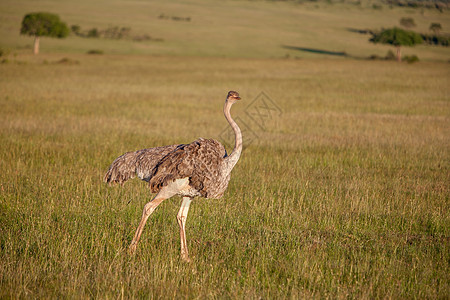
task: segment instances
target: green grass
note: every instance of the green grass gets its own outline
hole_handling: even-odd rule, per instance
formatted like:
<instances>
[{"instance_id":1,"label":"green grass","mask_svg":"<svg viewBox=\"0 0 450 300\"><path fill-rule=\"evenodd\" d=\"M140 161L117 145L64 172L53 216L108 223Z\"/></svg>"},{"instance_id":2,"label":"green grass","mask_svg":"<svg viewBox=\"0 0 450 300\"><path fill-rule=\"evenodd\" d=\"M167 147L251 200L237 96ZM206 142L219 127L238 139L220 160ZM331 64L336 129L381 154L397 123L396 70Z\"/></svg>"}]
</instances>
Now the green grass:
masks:
<instances>
[{"instance_id":1,"label":"green grass","mask_svg":"<svg viewBox=\"0 0 450 300\"><path fill-rule=\"evenodd\" d=\"M120 297L167 298L295 298L299 297L402 298L446 298L449 293L449 115L449 67L435 63L403 64L341 60L302 60L110 56L70 55L79 64L56 64L63 56L51 54L37 57L19 55L17 62L0 65L0 137L0 189L0 298L116 298ZM128 256L127 249L139 221L143 206L151 197L147 185L137 179L119 187L109 187L100 181L110 162L125 151L160 145L189 142L200 136L217 138L227 125L221 111L226 91L237 89L244 100L234 106L232 114L245 122L258 137L245 150L233 173L228 191L222 200L194 199L187 223L187 236L193 263L187 264L179 260L179 232L175 217L180 203L178 197L165 201L149 219L135 256ZM266 130L262 130L245 115L248 105L263 89L282 110L282 115L267 119Z\"/></svg>"},{"instance_id":2,"label":"green grass","mask_svg":"<svg viewBox=\"0 0 450 300\"><path fill-rule=\"evenodd\" d=\"M372 54L383 56L390 47L368 43L368 37L348 30L396 26L401 17L414 17L418 31L426 32L430 22L441 22L445 34L450 28L448 12L394 8L371 9L373 2L352 3L250 1L50 1L1 1L0 6L0 50L7 54L0 61L0 298L320 298L449 298L450 194L450 88L449 49L425 46L404 49L404 55L417 54L421 61L415 64L362 60ZM193 263L187 264L180 260L179 231L176 218L181 199L175 197L162 203L147 222L135 257L126 253L146 204L152 197L146 184L136 179L120 187L108 187L101 179L114 158L127 151L177 143L187 143L199 137L220 139L228 126L221 112L227 91L236 89L243 99L231 110L244 130L245 149L232 174L228 190L222 200L194 199L187 222L187 240ZM134 34L147 34L165 41L134 42L129 40L85 39L72 36L64 40L42 38L40 55L31 55L32 38L18 35L22 16L31 11L57 12L69 25L78 24L84 29L129 26ZM248 115L256 109L249 105L263 90L281 110L266 114L262 128ZM191 18L191 23L157 19L160 14ZM282 45L321 51L301 51L286 48ZM103 55L86 55L89 50L103 51ZM323 54L344 51L349 57Z\"/></svg>"}]
</instances>

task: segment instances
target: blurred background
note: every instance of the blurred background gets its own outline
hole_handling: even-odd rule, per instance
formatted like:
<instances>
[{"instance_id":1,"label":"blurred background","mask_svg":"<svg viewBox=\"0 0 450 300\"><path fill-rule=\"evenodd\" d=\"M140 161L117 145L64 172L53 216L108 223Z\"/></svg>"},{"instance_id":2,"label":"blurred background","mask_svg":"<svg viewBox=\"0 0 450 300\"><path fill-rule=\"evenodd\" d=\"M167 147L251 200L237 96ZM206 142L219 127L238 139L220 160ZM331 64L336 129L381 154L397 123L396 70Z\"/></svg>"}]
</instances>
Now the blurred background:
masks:
<instances>
[{"instance_id":1,"label":"blurred background","mask_svg":"<svg viewBox=\"0 0 450 300\"><path fill-rule=\"evenodd\" d=\"M19 34L23 17L26 13L47 12L58 14L71 30L66 40L44 38L41 46L43 52L86 53L90 51L108 54L132 54L261 58L294 58L343 57L360 59L385 57L390 47L369 42L372 33L389 28L398 27L425 35L446 38L446 47L426 44L404 50L404 55L416 55L420 60L449 61L448 44L450 25L447 1L354 0L274 1L241 1L237 0L217 1L101 1L72 1L68 0L56 1L11 1L5 0L0 2L0 45L3 52L23 53L33 45L32 37ZM429 27L439 23L438 27Z\"/></svg>"}]
</instances>

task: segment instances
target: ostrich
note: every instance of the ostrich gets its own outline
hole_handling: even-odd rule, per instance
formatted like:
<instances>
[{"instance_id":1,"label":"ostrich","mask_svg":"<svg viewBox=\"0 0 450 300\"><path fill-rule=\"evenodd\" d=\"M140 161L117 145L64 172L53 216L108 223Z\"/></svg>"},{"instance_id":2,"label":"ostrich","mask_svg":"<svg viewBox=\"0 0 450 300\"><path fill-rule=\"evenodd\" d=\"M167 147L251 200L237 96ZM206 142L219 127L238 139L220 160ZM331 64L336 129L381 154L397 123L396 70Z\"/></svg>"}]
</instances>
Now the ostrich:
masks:
<instances>
[{"instance_id":1,"label":"ostrich","mask_svg":"<svg viewBox=\"0 0 450 300\"><path fill-rule=\"evenodd\" d=\"M130 252L134 254L146 221L161 202L175 195L182 196L182 203L177 218L180 230L181 248L181 256L183 260L190 261L186 242L185 225L190 204L193 198L197 196L208 198L218 199L222 197L228 185L231 172L239 159L242 149L242 135L240 129L229 113L234 102L241 99L236 91L229 91L223 109L225 117L235 133L235 146L231 154L227 155L225 148L221 143L213 139L206 139L200 138L189 144L172 145L145 149L126 153L115 159L104 177L104 182L122 184L127 180L137 175L140 179L149 182L150 188L153 193L157 193L155 197L144 206L142 217L129 248Z\"/></svg>"}]
</instances>

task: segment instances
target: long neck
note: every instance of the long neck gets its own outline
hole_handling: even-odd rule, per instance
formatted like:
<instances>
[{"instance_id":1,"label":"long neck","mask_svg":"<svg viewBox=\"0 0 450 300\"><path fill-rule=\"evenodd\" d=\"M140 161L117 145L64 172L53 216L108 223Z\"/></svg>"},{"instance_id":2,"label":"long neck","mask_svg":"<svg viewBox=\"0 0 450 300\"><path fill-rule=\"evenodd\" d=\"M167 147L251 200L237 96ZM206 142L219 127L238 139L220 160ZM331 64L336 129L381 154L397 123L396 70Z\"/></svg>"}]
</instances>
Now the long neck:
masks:
<instances>
[{"instance_id":1,"label":"long neck","mask_svg":"<svg viewBox=\"0 0 450 300\"><path fill-rule=\"evenodd\" d=\"M235 146L231 154L226 157L225 160L230 171L235 165L239 159L240 156L242 151L242 136L241 131L239 127L236 122L232 119L230 112L231 107L233 103L228 101L226 101L224 107L224 113L225 117L229 123L233 130L235 134Z\"/></svg>"}]
</instances>

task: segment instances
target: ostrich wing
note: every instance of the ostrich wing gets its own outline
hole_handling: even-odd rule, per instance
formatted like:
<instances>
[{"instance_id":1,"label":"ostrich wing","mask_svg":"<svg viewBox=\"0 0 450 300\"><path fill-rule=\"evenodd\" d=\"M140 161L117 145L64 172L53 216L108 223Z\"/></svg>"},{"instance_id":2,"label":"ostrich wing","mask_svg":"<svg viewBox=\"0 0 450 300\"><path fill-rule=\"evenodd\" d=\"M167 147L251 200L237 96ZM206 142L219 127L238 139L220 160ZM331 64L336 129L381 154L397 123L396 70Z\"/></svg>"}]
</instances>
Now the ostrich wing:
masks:
<instances>
[{"instance_id":1,"label":"ostrich wing","mask_svg":"<svg viewBox=\"0 0 450 300\"><path fill-rule=\"evenodd\" d=\"M184 146L183 144L179 145L174 145L159 147L145 149L132 152L128 152L120 156L114 160L104 177L104 181L108 183L117 183L122 184L129 179L133 178L137 175L141 180L149 181L154 167L168 154L174 151L177 147Z\"/></svg>"},{"instance_id":2,"label":"ostrich wing","mask_svg":"<svg viewBox=\"0 0 450 300\"><path fill-rule=\"evenodd\" d=\"M228 182L227 181L223 189L223 159L226 154L224 146L216 140L201 138L189 144L181 145L164 157L155 168L150 180L150 185L152 192L157 192L162 188L174 180L189 177L190 186L200 193L204 198L220 198L223 194Z\"/></svg>"}]
</instances>

